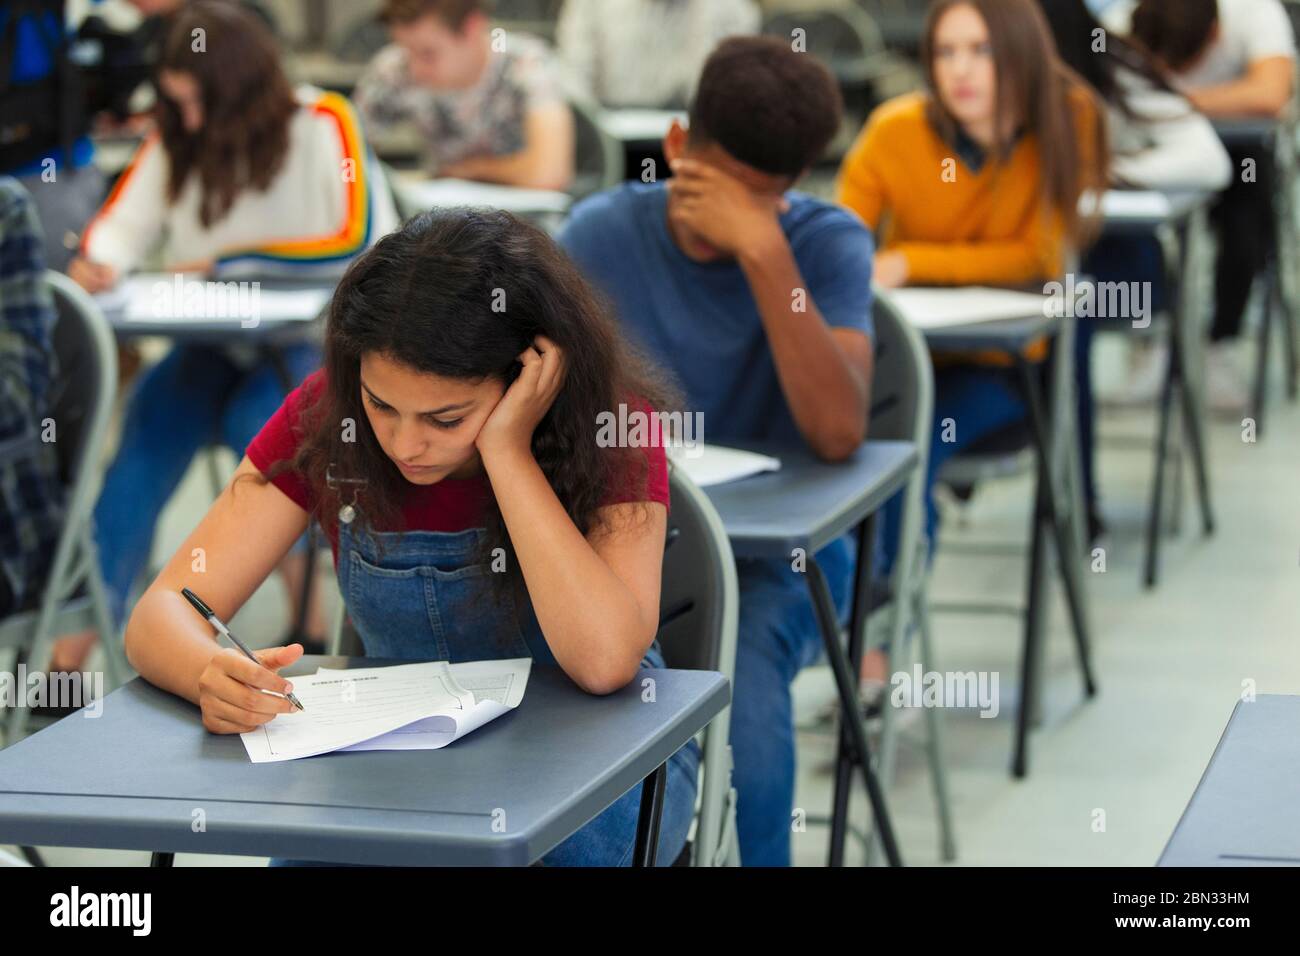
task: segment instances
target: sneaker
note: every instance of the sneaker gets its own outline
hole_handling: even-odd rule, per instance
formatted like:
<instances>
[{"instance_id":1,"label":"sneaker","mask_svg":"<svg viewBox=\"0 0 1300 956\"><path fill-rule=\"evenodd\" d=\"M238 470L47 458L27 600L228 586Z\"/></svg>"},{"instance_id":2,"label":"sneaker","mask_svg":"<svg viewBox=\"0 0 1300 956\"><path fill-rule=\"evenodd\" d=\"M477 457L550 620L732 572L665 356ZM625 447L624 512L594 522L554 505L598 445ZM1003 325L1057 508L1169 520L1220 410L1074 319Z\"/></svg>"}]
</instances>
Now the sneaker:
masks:
<instances>
[{"instance_id":1,"label":"sneaker","mask_svg":"<svg viewBox=\"0 0 1300 956\"><path fill-rule=\"evenodd\" d=\"M1161 342L1134 350L1131 357L1128 381L1115 395L1114 402L1121 405L1143 405L1153 403L1160 394L1168 374L1169 360L1169 348L1167 343Z\"/></svg>"},{"instance_id":2,"label":"sneaker","mask_svg":"<svg viewBox=\"0 0 1300 956\"><path fill-rule=\"evenodd\" d=\"M1241 378L1234 360L1235 350L1231 342L1214 343L1207 349L1205 372L1206 403L1208 408L1215 413L1229 415L1238 415L1245 412L1250 401L1248 391Z\"/></svg>"}]
</instances>

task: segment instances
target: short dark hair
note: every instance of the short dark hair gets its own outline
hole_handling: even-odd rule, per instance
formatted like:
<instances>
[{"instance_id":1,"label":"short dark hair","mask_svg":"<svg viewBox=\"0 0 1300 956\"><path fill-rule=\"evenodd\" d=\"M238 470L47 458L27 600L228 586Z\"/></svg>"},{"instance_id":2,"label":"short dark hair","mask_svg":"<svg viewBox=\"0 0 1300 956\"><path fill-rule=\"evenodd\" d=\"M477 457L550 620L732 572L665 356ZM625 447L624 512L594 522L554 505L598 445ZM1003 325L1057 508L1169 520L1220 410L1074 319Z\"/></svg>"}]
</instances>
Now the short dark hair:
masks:
<instances>
[{"instance_id":1,"label":"short dark hair","mask_svg":"<svg viewBox=\"0 0 1300 956\"><path fill-rule=\"evenodd\" d=\"M795 52L782 37L732 37L721 42L706 61L689 112L689 135L693 145L717 144L736 160L768 174L796 177L818 160L839 128L843 106L838 85L826 67L810 54Z\"/></svg>"},{"instance_id":2,"label":"short dark hair","mask_svg":"<svg viewBox=\"0 0 1300 956\"><path fill-rule=\"evenodd\" d=\"M1217 0L1142 0L1132 14L1132 36L1171 69L1176 71L1184 69L1195 61L1209 42L1213 28L1219 16Z\"/></svg>"},{"instance_id":3,"label":"short dark hair","mask_svg":"<svg viewBox=\"0 0 1300 956\"><path fill-rule=\"evenodd\" d=\"M490 0L384 0L379 16L380 20L387 25L411 23L427 15L434 15L455 31L460 31L467 19L476 12L490 12Z\"/></svg>"}]
</instances>

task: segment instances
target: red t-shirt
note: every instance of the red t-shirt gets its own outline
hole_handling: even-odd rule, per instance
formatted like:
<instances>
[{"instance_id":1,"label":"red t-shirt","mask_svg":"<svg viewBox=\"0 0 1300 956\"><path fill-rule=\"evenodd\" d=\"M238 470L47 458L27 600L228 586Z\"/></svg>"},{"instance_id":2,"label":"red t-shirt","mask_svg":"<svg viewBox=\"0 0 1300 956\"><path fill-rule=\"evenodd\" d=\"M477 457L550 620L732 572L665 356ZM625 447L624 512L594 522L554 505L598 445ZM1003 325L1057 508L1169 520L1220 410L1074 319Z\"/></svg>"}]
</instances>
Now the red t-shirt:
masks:
<instances>
[{"instance_id":1,"label":"red t-shirt","mask_svg":"<svg viewBox=\"0 0 1300 956\"><path fill-rule=\"evenodd\" d=\"M453 533L482 526L484 513L493 493L488 476L484 473L471 478L458 479L445 478L431 485L410 485L402 509L403 529ZM283 403L247 447L246 455L265 476L278 461L292 460L298 450L302 437L297 428L302 410L315 402L325 384L322 370L314 373L288 395ZM644 500L669 505L669 486L666 454L662 442L654 442L641 448L646 457L648 468L644 490L612 490L603 503L607 505ZM272 483L293 501L309 513L315 510L316 502L311 486L300 472L288 468L272 479ZM337 527L331 520L326 528L337 559ZM364 511L364 489L358 499L358 508Z\"/></svg>"}]
</instances>

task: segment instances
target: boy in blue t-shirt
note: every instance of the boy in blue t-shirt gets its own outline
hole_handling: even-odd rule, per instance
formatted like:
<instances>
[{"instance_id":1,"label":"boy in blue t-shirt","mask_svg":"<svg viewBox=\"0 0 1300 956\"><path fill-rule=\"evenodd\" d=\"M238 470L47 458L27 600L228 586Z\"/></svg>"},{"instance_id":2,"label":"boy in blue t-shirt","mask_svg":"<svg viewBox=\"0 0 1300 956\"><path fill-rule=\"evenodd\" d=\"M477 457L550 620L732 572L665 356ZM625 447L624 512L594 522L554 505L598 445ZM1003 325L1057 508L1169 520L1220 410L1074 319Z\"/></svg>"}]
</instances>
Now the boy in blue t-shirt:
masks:
<instances>
[{"instance_id":1,"label":"boy in blue t-shirt","mask_svg":"<svg viewBox=\"0 0 1300 956\"><path fill-rule=\"evenodd\" d=\"M845 210L788 190L823 152L840 123L841 100L833 78L817 60L776 38L743 37L721 42L704 67L686 129L675 121L663 144L674 177L665 183L630 183L577 204L559 240L593 283L610 297L629 336L678 378L690 411L703 413L704 440L719 443L748 440L802 441L826 461L843 460L865 440L873 359L870 286L873 243L861 220ZM788 866L795 768L791 683L799 670L817 659L822 645L804 574L792 569L792 561L737 561L740 590L739 638L731 722L742 863ZM846 536L817 554L843 618L852 576L853 542Z\"/></svg>"}]
</instances>

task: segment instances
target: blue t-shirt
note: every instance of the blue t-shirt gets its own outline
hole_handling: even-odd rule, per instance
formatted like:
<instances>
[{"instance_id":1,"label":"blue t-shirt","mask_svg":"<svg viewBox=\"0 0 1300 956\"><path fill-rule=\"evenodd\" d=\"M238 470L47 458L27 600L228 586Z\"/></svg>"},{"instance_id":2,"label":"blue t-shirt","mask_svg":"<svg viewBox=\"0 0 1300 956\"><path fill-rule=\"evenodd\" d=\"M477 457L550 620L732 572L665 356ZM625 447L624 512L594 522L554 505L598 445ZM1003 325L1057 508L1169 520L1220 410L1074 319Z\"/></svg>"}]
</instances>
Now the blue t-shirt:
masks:
<instances>
[{"instance_id":1,"label":"blue t-shirt","mask_svg":"<svg viewBox=\"0 0 1300 956\"><path fill-rule=\"evenodd\" d=\"M753 440L802 441L783 393L757 306L740 266L734 260L700 265L686 256L672 240L666 220L666 186L633 182L590 197L576 205L558 240L592 283L613 301L621 324L630 340L675 377L687 400L687 411L703 412L703 442ZM871 234L853 213L803 194L788 192L789 210L779 219L811 299L831 327L853 328L871 335L871 276L873 245Z\"/></svg>"}]
</instances>

